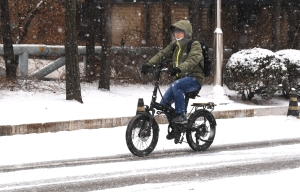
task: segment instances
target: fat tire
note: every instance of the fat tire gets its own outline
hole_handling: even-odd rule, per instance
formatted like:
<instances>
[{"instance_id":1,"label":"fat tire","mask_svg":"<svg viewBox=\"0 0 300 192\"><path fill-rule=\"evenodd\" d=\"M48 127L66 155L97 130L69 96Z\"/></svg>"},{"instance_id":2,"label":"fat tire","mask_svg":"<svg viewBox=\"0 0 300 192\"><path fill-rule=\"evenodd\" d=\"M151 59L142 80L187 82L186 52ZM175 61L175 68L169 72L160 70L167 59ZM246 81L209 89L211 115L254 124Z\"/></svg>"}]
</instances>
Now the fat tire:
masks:
<instances>
[{"instance_id":1,"label":"fat tire","mask_svg":"<svg viewBox=\"0 0 300 192\"><path fill-rule=\"evenodd\" d=\"M193 150L198 151L203 151L209 148L213 142L216 132L216 122L214 117L209 111L202 109L200 109L191 114L188 121L189 122L189 126L197 128L197 127L201 126L205 126L207 131L206 134L207 134L204 138L204 136L199 137L206 141L207 142L200 141L200 139L198 145L196 142L196 137L192 137L197 133L194 131L187 131L186 134L186 138L189 145Z\"/></svg>"},{"instance_id":2,"label":"fat tire","mask_svg":"<svg viewBox=\"0 0 300 192\"><path fill-rule=\"evenodd\" d=\"M141 140L144 139L146 140L147 138L146 137L142 138L134 131L138 131L141 127L141 123L144 121L147 125L149 125L150 119L149 115L143 114L138 114L130 121L127 127L126 132L126 143L128 148L133 155L140 157L144 157L149 155L155 148L157 144L158 140L158 136L159 128L157 123L153 118L152 121L151 134L149 138L147 139L150 139L147 143L148 145L146 148L142 149L138 149L136 145L134 144L133 139L136 139L131 137L133 137L133 134L136 138ZM142 142L144 141L139 141Z\"/></svg>"}]
</instances>

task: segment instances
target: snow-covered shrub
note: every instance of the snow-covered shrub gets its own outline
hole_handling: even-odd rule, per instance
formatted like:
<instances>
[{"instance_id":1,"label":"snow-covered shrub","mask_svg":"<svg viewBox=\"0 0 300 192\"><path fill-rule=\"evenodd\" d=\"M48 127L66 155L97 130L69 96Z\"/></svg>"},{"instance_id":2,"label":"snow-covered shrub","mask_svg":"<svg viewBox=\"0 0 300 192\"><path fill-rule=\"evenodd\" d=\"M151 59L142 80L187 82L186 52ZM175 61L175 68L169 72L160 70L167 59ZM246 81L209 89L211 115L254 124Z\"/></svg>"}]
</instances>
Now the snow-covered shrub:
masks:
<instances>
[{"instance_id":1,"label":"snow-covered shrub","mask_svg":"<svg viewBox=\"0 0 300 192\"><path fill-rule=\"evenodd\" d=\"M267 99L272 98L275 93L287 87L287 75L286 60L271 51L265 49L257 48L240 51L232 55L226 65L224 78L225 82L229 89L235 90L242 94L243 99L250 99L254 97L254 94L259 94L262 98Z\"/></svg>"},{"instance_id":2,"label":"snow-covered shrub","mask_svg":"<svg viewBox=\"0 0 300 192\"><path fill-rule=\"evenodd\" d=\"M291 88L295 88L297 92L297 95L300 96L300 52L299 50L295 50L290 49L286 50L282 50L277 52L276 53L287 61L288 79L288 90L291 90ZM288 92L287 95L289 94Z\"/></svg>"}]
</instances>

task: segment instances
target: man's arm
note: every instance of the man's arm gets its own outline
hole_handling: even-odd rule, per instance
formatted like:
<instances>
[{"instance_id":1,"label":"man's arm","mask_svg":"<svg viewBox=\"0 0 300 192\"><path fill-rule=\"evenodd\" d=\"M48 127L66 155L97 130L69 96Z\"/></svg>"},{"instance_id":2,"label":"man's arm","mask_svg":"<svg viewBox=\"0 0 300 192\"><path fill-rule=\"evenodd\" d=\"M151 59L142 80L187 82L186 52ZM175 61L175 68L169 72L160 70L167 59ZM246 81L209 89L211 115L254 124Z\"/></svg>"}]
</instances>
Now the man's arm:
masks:
<instances>
[{"instance_id":1,"label":"man's arm","mask_svg":"<svg viewBox=\"0 0 300 192\"><path fill-rule=\"evenodd\" d=\"M168 46L160 51L154 56L150 59L148 63L152 65L159 63L163 63L172 58L172 51L174 43L174 41L172 41Z\"/></svg>"}]
</instances>

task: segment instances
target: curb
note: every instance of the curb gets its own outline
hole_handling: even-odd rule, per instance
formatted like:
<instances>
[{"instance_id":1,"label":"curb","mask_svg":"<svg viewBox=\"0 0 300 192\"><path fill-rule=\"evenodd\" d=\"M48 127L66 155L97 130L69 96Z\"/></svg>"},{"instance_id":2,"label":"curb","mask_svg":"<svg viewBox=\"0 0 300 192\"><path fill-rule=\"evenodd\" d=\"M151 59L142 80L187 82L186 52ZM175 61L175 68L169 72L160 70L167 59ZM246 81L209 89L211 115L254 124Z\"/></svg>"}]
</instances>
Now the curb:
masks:
<instances>
[{"instance_id":1,"label":"curb","mask_svg":"<svg viewBox=\"0 0 300 192\"><path fill-rule=\"evenodd\" d=\"M115 127L122 126L126 126L133 117L126 117L104 118L97 119L75 120L58 122L36 123L31 124L11 125L0 125L0 136L7 136L19 134L43 133L48 132L71 131L83 129L93 129ZM245 109L239 110L215 111L212 112L215 118L218 119L239 118L246 117L262 116L275 115L287 115L288 107L270 107L268 108ZM164 115L159 115L155 117L159 124L168 124L167 120Z\"/></svg>"}]
</instances>

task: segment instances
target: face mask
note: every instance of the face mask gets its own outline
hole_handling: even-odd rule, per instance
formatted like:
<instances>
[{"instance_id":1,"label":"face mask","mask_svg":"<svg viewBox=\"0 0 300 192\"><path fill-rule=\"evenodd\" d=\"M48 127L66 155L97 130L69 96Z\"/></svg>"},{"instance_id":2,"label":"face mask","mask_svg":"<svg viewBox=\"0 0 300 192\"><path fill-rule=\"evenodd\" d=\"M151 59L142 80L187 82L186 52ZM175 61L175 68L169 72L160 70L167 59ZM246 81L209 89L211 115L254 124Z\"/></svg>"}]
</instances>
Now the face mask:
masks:
<instances>
[{"instance_id":1,"label":"face mask","mask_svg":"<svg viewBox=\"0 0 300 192\"><path fill-rule=\"evenodd\" d=\"M177 41L184 39L182 38L175 38Z\"/></svg>"}]
</instances>

